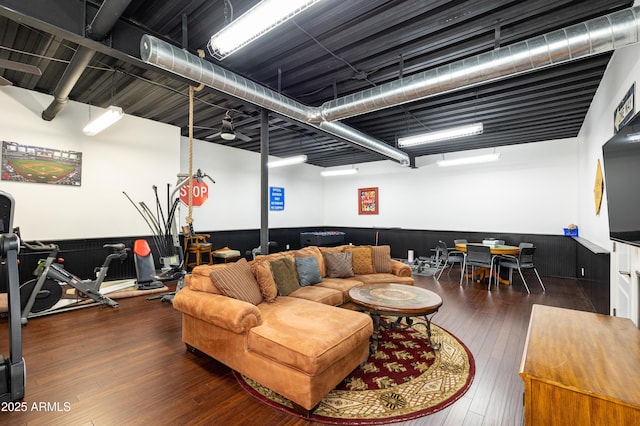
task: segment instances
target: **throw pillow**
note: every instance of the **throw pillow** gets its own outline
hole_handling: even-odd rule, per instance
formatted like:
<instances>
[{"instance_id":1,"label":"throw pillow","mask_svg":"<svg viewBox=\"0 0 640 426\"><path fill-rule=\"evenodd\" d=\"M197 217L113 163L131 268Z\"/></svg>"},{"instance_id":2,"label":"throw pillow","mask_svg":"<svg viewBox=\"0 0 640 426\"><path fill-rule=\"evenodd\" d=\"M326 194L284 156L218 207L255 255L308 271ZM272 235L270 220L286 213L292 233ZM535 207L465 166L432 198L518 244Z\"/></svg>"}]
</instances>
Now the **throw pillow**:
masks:
<instances>
[{"instance_id":1,"label":"throw pillow","mask_svg":"<svg viewBox=\"0 0 640 426\"><path fill-rule=\"evenodd\" d=\"M308 257L302 258L296 257L295 260L296 264L296 268L300 282L300 286L307 286L315 284L322 282L320 271L316 257Z\"/></svg>"},{"instance_id":2,"label":"throw pillow","mask_svg":"<svg viewBox=\"0 0 640 426\"><path fill-rule=\"evenodd\" d=\"M320 271L321 276L326 276L326 267L324 263L324 259L319 247L313 246L308 246L295 251L294 254L297 257L304 258L311 257L315 257Z\"/></svg>"},{"instance_id":3,"label":"throw pillow","mask_svg":"<svg viewBox=\"0 0 640 426\"><path fill-rule=\"evenodd\" d=\"M352 259L353 269L354 274L359 275L371 274L375 273L372 260L370 247L350 247L345 250L345 252L351 252L353 257Z\"/></svg>"},{"instance_id":4,"label":"throw pillow","mask_svg":"<svg viewBox=\"0 0 640 426\"><path fill-rule=\"evenodd\" d=\"M263 301L263 297L258 284L253 275L250 267L246 259L242 258L236 262L231 264L223 268L212 270L210 274L210 278L223 295L257 305Z\"/></svg>"},{"instance_id":5,"label":"throw pillow","mask_svg":"<svg viewBox=\"0 0 640 426\"><path fill-rule=\"evenodd\" d=\"M345 278L354 276L352 265L352 252L337 253L325 252L324 255L327 272L327 276L331 278Z\"/></svg>"},{"instance_id":6,"label":"throw pillow","mask_svg":"<svg viewBox=\"0 0 640 426\"><path fill-rule=\"evenodd\" d=\"M263 258L250 262L251 269L258 283L265 301L271 303L275 301L278 294L278 290L271 271L269 260L267 258Z\"/></svg>"},{"instance_id":7,"label":"throw pillow","mask_svg":"<svg viewBox=\"0 0 640 426\"><path fill-rule=\"evenodd\" d=\"M296 276L295 266L291 257L284 257L282 258L271 261L270 264L274 280L278 289L278 294L281 296L286 296L301 287Z\"/></svg>"},{"instance_id":8,"label":"throw pillow","mask_svg":"<svg viewBox=\"0 0 640 426\"><path fill-rule=\"evenodd\" d=\"M390 252L390 246L385 245L383 246L372 246L371 250L373 266L376 273L392 273L392 268Z\"/></svg>"}]
</instances>

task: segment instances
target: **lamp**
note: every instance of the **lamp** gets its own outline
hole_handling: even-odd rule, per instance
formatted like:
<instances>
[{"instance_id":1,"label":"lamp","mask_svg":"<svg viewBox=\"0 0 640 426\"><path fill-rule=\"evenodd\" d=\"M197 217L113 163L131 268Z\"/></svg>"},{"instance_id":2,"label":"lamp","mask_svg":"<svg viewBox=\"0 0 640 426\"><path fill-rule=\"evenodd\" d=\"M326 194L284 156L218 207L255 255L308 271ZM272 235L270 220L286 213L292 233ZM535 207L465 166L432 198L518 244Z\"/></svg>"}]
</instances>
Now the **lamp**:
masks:
<instances>
[{"instance_id":1,"label":"lamp","mask_svg":"<svg viewBox=\"0 0 640 426\"><path fill-rule=\"evenodd\" d=\"M299 155L297 156L289 157L278 160L269 161L267 164L267 168L274 168L303 163L307 161L307 155Z\"/></svg>"},{"instance_id":2,"label":"lamp","mask_svg":"<svg viewBox=\"0 0 640 426\"><path fill-rule=\"evenodd\" d=\"M501 153L493 153L491 154L481 155L475 156L458 158L454 159L445 160L445 159L437 161L436 164L441 167L472 164L496 161L500 158Z\"/></svg>"},{"instance_id":3,"label":"lamp","mask_svg":"<svg viewBox=\"0 0 640 426\"><path fill-rule=\"evenodd\" d=\"M113 105L108 107L106 111L101 115L95 119L89 122L83 129L83 133L88 136L94 136L113 124L122 118L124 114L122 108Z\"/></svg>"},{"instance_id":4,"label":"lamp","mask_svg":"<svg viewBox=\"0 0 640 426\"><path fill-rule=\"evenodd\" d=\"M406 147L424 144L439 141L474 135L483 133L483 123L473 123L475 124L466 125L453 128L406 137L398 138L398 147Z\"/></svg>"},{"instance_id":5,"label":"lamp","mask_svg":"<svg viewBox=\"0 0 640 426\"><path fill-rule=\"evenodd\" d=\"M324 177L339 176L346 175L350 175L358 173L358 169L356 168L352 168L350 169L343 169L329 170L325 170L321 171L321 175Z\"/></svg>"},{"instance_id":6,"label":"lamp","mask_svg":"<svg viewBox=\"0 0 640 426\"><path fill-rule=\"evenodd\" d=\"M314 4L321 0L289 0L285 1L275 0L263 0L217 33L213 35L207 45L209 52L214 58L221 60L283 23Z\"/></svg>"}]
</instances>

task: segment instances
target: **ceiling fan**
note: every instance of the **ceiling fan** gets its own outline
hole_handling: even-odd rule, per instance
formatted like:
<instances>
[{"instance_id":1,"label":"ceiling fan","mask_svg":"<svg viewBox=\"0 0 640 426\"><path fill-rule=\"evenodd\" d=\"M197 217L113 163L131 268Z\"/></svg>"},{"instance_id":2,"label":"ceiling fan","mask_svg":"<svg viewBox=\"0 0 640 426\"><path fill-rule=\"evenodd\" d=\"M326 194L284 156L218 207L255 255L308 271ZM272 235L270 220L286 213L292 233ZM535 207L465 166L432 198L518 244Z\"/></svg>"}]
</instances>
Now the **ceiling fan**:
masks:
<instances>
[{"instance_id":1,"label":"ceiling fan","mask_svg":"<svg viewBox=\"0 0 640 426\"><path fill-rule=\"evenodd\" d=\"M225 140L233 140L237 138L243 141L248 142L252 139L248 136L236 131L233 125L233 120L230 114L230 111L227 111L221 123L220 131L219 131L204 138L209 139L213 139L219 137Z\"/></svg>"},{"instance_id":2,"label":"ceiling fan","mask_svg":"<svg viewBox=\"0 0 640 426\"><path fill-rule=\"evenodd\" d=\"M0 69L6 69L21 72L32 74L40 76L42 73L38 67L31 65L9 60L4 59L0 59ZM9 86L14 84L0 75L0 86Z\"/></svg>"}]
</instances>

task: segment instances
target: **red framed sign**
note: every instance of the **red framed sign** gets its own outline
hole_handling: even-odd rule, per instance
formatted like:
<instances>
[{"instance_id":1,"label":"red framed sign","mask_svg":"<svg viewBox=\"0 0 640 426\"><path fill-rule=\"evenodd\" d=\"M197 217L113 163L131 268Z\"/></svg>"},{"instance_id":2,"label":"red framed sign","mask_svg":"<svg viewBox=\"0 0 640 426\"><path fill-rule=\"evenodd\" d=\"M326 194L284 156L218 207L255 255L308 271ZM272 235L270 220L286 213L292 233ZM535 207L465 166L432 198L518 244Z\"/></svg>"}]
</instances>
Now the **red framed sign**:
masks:
<instances>
[{"instance_id":1,"label":"red framed sign","mask_svg":"<svg viewBox=\"0 0 640 426\"><path fill-rule=\"evenodd\" d=\"M358 213L361 215L374 215L378 214L379 205L378 200L378 187L373 187L369 188L358 188Z\"/></svg>"}]
</instances>

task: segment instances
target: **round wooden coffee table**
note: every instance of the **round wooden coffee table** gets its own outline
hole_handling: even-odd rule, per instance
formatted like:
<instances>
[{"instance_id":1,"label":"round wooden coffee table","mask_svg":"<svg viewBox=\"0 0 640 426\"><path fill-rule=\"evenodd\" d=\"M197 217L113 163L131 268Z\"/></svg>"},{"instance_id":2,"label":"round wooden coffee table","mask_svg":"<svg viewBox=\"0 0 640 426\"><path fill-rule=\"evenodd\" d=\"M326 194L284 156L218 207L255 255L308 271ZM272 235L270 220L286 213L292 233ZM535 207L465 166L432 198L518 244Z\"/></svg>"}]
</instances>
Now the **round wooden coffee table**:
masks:
<instances>
[{"instance_id":1,"label":"round wooden coffee table","mask_svg":"<svg viewBox=\"0 0 640 426\"><path fill-rule=\"evenodd\" d=\"M380 326L380 315L387 315L399 317L390 327L399 329L402 318L404 318L408 328L413 325L413 318L423 318L427 329L428 342L435 350L439 349L439 344L434 344L431 340L431 319L443 303L442 298L434 292L415 286L400 284L379 284L350 288L349 293L352 302L361 310L368 313L372 317L374 328L371 349L373 353L377 350Z\"/></svg>"}]
</instances>

